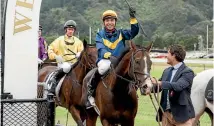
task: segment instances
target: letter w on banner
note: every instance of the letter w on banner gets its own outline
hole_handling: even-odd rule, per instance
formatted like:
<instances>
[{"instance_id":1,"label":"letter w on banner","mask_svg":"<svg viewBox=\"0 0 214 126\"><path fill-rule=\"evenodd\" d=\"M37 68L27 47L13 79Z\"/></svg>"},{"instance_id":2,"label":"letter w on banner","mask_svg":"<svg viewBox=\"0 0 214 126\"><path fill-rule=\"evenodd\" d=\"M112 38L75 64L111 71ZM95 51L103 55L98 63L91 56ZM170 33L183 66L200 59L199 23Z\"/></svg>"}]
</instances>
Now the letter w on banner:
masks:
<instances>
[{"instance_id":1,"label":"letter w on banner","mask_svg":"<svg viewBox=\"0 0 214 126\"><path fill-rule=\"evenodd\" d=\"M5 37L5 55L4 78L4 82L5 92L10 92L14 98L19 99L32 98L36 98L37 94L37 78L38 74L37 70L38 48L38 32L39 20L41 1L43 0L8 0L7 8L6 12Z\"/></svg>"}]
</instances>

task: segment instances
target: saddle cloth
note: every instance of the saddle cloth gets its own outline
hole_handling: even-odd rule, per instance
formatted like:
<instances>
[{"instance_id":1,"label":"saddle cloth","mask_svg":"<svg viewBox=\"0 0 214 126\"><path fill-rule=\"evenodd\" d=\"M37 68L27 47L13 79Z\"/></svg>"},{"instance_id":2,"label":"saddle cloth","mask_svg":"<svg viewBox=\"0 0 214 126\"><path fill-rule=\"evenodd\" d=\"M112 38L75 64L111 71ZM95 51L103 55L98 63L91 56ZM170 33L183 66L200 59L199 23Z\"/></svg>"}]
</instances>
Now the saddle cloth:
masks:
<instances>
[{"instance_id":1,"label":"saddle cloth","mask_svg":"<svg viewBox=\"0 0 214 126\"><path fill-rule=\"evenodd\" d=\"M59 103L60 103L59 93L63 82L66 76L66 73L61 79L57 80L57 85L55 89L55 95ZM52 83L51 84L47 82L51 82L49 81L54 77L53 74L55 72L51 72L47 77L45 81L45 85L46 85L48 90L51 89Z\"/></svg>"},{"instance_id":2,"label":"saddle cloth","mask_svg":"<svg viewBox=\"0 0 214 126\"><path fill-rule=\"evenodd\" d=\"M205 93L205 97L209 102L213 102L213 86L214 82L212 81L214 81L214 77L212 77L209 81L206 88Z\"/></svg>"}]
</instances>

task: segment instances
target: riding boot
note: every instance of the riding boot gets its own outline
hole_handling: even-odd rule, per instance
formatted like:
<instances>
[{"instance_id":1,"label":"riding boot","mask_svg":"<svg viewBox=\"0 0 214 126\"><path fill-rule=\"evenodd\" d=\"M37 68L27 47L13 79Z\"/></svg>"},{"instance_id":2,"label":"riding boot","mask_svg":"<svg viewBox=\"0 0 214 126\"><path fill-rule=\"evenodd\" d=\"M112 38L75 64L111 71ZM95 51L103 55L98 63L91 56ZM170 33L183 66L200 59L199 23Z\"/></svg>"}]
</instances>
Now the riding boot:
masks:
<instances>
[{"instance_id":1,"label":"riding boot","mask_svg":"<svg viewBox=\"0 0 214 126\"><path fill-rule=\"evenodd\" d=\"M64 73L62 68L58 69L53 73L53 74L51 79L48 84L50 87L49 89L48 87L49 92L53 93L54 95L55 93L55 89L57 85L58 80L63 76L64 76L65 73Z\"/></svg>"},{"instance_id":2,"label":"riding boot","mask_svg":"<svg viewBox=\"0 0 214 126\"><path fill-rule=\"evenodd\" d=\"M101 76L98 71L99 70L97 70L94 75L94 76L91 81L92 82L88 85L87 100L86 105L86 109L88 109L94 106L95 106L95 102L94 97L97 85L99 81Z\"/></svg>"}]
</instances>

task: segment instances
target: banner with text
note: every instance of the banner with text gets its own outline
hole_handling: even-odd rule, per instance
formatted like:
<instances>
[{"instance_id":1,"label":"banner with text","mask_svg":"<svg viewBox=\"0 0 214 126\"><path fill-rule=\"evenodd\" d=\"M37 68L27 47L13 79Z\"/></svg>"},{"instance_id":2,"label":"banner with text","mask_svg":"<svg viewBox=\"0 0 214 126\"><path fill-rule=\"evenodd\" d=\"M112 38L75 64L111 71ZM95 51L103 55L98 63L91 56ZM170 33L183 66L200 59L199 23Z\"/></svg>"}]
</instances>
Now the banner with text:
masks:
<instances>
[{"instance_id":1,"label":"banner with text","mask_svg":"<svg viewBox=\"0 0 214 126\"><path fill-rule=\"evenodd\" d=\"M13 96L13 97L17 99L36 98L37 94L37 85L38 63L37 61L38 57L38 30L39 22L40 8L42 0L8 0L7 8L6 13L5 36L5 55L4 78L4 92L10 92Z\"/></svg>"}]
</instances>

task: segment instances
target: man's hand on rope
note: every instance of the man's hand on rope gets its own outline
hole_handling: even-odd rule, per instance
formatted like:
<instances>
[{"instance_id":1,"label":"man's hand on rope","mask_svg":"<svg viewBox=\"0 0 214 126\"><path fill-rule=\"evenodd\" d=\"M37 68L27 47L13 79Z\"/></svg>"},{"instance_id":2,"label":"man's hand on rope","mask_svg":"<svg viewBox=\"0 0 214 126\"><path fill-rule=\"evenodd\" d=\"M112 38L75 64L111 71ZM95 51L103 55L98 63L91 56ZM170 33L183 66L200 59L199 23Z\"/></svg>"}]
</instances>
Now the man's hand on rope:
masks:
<instances>
[{"instance_id":1,"label":"man's hand on rope","mask_svg":"<svg viewBox=\"0 0 214 126\"><path fill-rule=\"evenodd\" d=\"M159 82L156 78L152 77L151 80L153 85L157 85L162 86L160 85L162 84L160 80Z\"/></svg>"}]
</instances>

